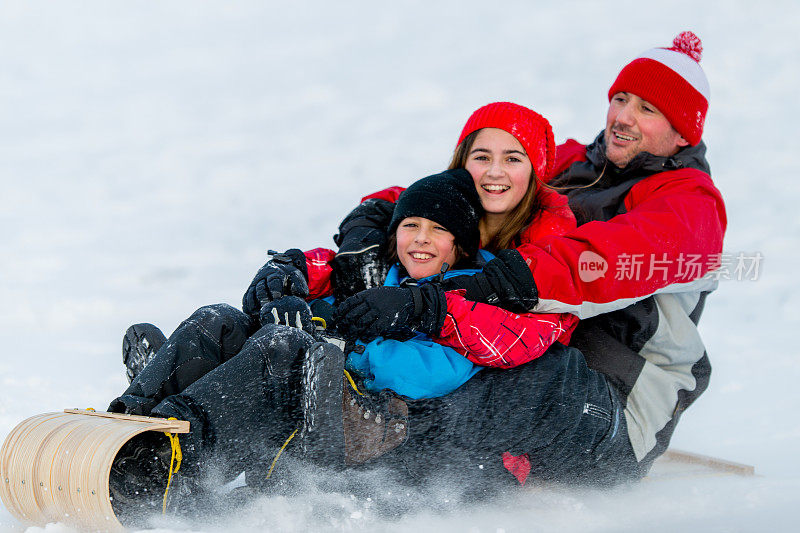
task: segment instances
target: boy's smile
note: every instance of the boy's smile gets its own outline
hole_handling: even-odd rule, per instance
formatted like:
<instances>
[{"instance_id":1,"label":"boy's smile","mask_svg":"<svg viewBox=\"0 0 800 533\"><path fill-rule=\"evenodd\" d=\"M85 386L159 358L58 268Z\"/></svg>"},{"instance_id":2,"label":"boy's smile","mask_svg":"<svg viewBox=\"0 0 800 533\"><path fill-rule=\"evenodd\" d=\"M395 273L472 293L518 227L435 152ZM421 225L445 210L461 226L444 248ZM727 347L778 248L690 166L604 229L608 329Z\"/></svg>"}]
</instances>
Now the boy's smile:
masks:
<instances>
[{"instance_id":1,"label":"boy's smile","mask_svg":"<svg viewBox=\"0 0 800 533\"><path fill-rule=\"evenodd\" d=\"M397 246L396 252L400 262L412 278L421 279L438 274L446 261L451 267L456 259L456 249L454 235L439 224L429 219L418 217L407 217L401 221L396 232Z\"/></svg>"}]
</instances>

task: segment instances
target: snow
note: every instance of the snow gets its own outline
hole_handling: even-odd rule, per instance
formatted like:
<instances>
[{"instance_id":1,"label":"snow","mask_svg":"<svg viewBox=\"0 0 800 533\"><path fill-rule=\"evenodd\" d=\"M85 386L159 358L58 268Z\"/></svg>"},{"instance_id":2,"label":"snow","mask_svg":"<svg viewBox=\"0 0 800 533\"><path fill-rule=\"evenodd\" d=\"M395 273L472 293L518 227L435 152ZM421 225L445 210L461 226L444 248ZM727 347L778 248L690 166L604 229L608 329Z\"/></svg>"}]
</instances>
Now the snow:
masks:
<instances>
[{"instance_id":1,"label":"snow","mask_svg":"<svg viewBox=\"0 0 800 533\"><path fill-rule=\"evenodd\" d=\"M126 386L120 353L121 336L130 323L152 321L168 332L200 305L219 302L235 305L269 249L330 247L339 220L365 193L414 180L444 168L464 121L472 110L490 101L509 100L530 106L553 121L557 139L591 140L604 123L607 88L623 64L652 46L668 46L677 33L689 28L703 39L703 61L713 94L705 132L713 174L728 206L727 252L763 253L760 277L754 281L723 281L708 303L700 326L715 370L709 390L684 416L672 441L675 447L755 465L759 478L695 478L643 483L610 491L550 490L524 492L508 500L480 505L459 503L457 486L422 496L409 493L406 502L415 510L396 520L375 512L376 503L351 498L348 493L313 489L294 497L266 497L202 527L202 531L551 531L692 530L715 531L792 530L800 495L800 421L796 332L800 330L796 273L800 261L796 143L800 8L793 1L704 3L676 0L665 6L639 2L437 2L410 1L383 6L373 2L260 2L256 1L68 2L5 0L0 7L0 342L0 439L26 416L69 407L103 407ZM0 508L0 531L25 530L5 509ZM187 531L185 524L154 522L155 531ZM72 532L60 523L27 531Z\"/></svg>"}]
</instances>

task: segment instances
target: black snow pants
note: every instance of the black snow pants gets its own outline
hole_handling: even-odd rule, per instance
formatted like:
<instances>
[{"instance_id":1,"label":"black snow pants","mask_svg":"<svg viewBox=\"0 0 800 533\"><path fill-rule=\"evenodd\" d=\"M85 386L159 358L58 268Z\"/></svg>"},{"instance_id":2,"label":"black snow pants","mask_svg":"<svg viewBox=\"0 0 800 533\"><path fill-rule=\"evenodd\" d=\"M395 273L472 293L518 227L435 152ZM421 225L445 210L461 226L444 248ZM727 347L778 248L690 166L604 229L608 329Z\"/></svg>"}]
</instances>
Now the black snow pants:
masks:
<instances>
[{"instance_id":1,"label":"black snow pants","mask_svg":"<svg viewBox=\"0 0 800 533\"><path fill-rule=\"evenodd\" d=\"M641 478L646 473L640 470L629 440L622 404L618 393L602 374L588 368L581 351L555 343L546 353L536 360L512 369L484 369L453 393L441 398L409 401L409 435L406 442L376 462L403 471L412 478L422 480L449 478L473 492L475 496L487 495L519 483L504 465L503 457L510 461L525 454L531 467L525 483L547 482L609 485Z\"/></svg>"},{"instance_id":2,"label":"black snow pants","mask_svg":"<svg viewBox=\"0 0 800 533\"><path fill-rule=\"evenodd\" d=\"M416 482L450 479L479 498L519 484L504 464L504 458L526 456L530 469L525 484L541 481L589 484L615 484L644 476L630 446L621 398L602 374L588 368L581 351L555 343L541 358L512 369L484 369L449 396L424 400L409 400L408 438L401 446L364 466L386 466ZM224 476L254 469L261 476L291 432L301 424L298 377L304 353L315 340L297 328L270 326L254 330L247 316L228 305L202 307L178 328L117 402L131 403L142 397L153 406L145 414L189 420L192 433L181 438L186 474L201 474L203 466L213 464Z\"/></svg>"},{"instance_id":3,"label":"black snow pants","mask_svg":"<svg viewBox=\"0 0 800 533\"><path fill-rule=\"evenodd\" d=\"M182 470L189 475L204 475L206 466L225 479L254 468L262 472L264 461L268 467L279 445L300 425L302 418L299 377L305 351L315 342L312 337L300 329L274 325L259 327L245 314L227 304L201 307L180 325L123 394L111 403L109 411L125 411L168 418L173 417L190 422L190 433L180 437L184 457Z\"/></svg>"}]
</instances>

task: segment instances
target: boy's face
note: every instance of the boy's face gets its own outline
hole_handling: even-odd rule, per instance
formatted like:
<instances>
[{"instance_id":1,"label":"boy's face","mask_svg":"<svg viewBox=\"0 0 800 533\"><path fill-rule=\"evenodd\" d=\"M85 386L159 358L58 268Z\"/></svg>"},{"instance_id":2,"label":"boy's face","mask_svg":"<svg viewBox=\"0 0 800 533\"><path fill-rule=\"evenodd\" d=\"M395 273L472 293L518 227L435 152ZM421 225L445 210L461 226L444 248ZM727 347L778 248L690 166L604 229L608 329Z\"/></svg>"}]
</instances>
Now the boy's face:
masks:
<instances>
[{"instance_id":1,"label":"boy's face","mask_svg":"<svg viewBox=\"0 0 800 533\"><path fill-rule=\"evenodd\" d=\"M397 247L396 251L400 262L412 278L419 279L438 274L444 262L452 266L456 259L456 249L454 235L439 224L429 219L418 217L407 217L401 221L396 232Z\"/></svg>"}]
</instances>

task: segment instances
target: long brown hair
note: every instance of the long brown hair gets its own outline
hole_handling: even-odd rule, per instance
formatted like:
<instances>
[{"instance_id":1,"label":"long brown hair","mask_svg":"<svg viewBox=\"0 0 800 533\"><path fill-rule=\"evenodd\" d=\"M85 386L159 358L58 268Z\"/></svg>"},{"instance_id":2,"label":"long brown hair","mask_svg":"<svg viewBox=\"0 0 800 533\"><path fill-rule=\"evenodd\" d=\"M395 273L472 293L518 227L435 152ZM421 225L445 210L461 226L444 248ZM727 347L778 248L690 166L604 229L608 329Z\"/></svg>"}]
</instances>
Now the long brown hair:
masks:
<instances>
[{"instance_id":1,"label":"long brown hair","mask_svg":"<svg viewBox=\"0 0 800 533\"><path fill-rule=\"evenodd\" d=\"M489 243L481 243L482 248L493 252L498 250L516 247L516 240L519 235L542 211L543 207L538 194L540 181L532 168L527 191L517 206L512 209L498 233L491 237ZM467 135L464 139L456 148L448 169L465 168L471 150L475 140L481 130L477 130Z\"/></svg>"}]
</instances>

